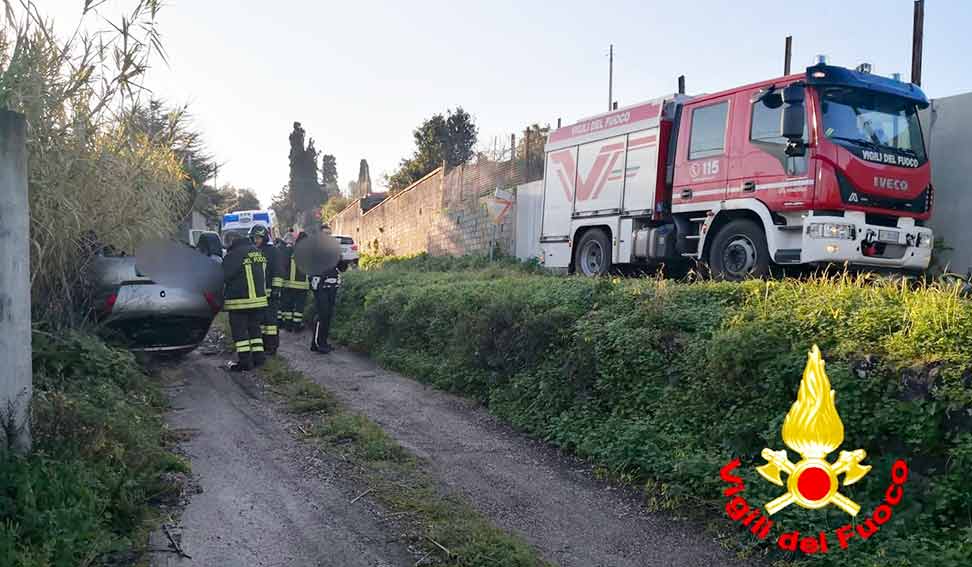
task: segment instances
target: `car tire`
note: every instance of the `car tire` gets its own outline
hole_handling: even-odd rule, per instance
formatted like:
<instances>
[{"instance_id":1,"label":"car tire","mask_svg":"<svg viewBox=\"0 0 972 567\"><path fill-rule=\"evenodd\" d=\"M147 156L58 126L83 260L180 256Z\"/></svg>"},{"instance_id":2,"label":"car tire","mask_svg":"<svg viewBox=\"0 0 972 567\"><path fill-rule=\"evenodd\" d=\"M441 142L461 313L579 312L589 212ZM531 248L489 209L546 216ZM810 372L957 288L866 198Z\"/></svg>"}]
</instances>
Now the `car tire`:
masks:
<instances>
[{"instance_id":1,"label":"car tire","mask_svg":"<svg viewBox=\"0 0 972 567\"><path fill-rule=\"evenodd\" d=\"M611 240L603 229L593 229L584 233L578 242L574 252L574 269L575 273L590 277L604 276L610 272L612 265L612 255Z\"/></svg>"},{"instance_id":2,"label":"car tire","mask_svg":"<svg viewBox=\"0 0 972 567\"><path fill-rule=\"evenodd\" d=\"M718 230L709 249L707 263L715 278L730 281L739 281L751 278L759 278L768 276L770 272L770 259L765 234L759 224L747 219L735 219Z\"/></svg>"}]
</instances>

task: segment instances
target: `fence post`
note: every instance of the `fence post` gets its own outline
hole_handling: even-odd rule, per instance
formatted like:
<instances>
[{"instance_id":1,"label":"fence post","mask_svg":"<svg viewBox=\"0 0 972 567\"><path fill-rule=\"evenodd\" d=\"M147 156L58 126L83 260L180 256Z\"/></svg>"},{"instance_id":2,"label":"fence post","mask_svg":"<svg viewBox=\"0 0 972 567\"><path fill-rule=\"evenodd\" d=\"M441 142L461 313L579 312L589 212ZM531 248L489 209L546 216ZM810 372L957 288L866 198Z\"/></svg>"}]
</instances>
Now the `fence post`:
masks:
<instances>
[{"instance_id":1,"label":"fence post","mask_svg":"<svg viewBox=\"0 0 972 567\"><path fill-rule=\"evenodd\" d=\"M530 178L531 171L531 130L528 126L524 133L524 144L525 148L524 157L523 180L525 181Z\"/></svg>"},{"instance_id":2,"label":"fence post","mask_svg":"<svg viewBox=\"0 0 972 567\"><path fill-rule=\"evenodd\" d=\"M31 446L30 427L30 408L32 393L31 329L29 259L29 227L26 136L26 122L22 115L5 110L0 112L0 330L0 357L3 367L0 371L0 417L2 421L4 440L9 448L22 453L28 452Z\"/></svg>"}]
</instances>

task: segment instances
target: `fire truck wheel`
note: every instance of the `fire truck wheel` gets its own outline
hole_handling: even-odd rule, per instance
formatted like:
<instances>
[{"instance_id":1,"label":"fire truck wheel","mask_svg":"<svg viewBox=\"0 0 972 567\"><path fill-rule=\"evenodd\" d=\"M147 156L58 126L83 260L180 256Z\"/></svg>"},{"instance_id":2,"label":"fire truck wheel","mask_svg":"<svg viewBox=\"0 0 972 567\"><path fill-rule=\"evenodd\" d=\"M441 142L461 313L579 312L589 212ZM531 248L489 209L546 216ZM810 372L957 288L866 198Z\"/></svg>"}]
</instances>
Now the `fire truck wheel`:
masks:
<instances>
[{"instance_id":1,"label":"fire truck wheel","mask_svg":"<svg viewBox=\"0 0 972 567\"><path fill-rule=\"evenodd\" d=\"M745 219L738 219L730 222L721 228L715 236L708 255L708 263L715 277L727 280L737 281L753 277L763 277L769 275L769 253L764 232L755 222Z\"/></svg>"},{"instance_id":2,"label":"fire truck wheel","mask_svg":"<svg viewBox=\"0 0 972 567\"><path fill-rule=\"evenodd\" d=\"M593 229L584 233L580 239L575 250L574 266L575 272L590 277L607 275L611 267L612 256L611 241L607 234L601 229Z\"/></svg>"}]
</instances>

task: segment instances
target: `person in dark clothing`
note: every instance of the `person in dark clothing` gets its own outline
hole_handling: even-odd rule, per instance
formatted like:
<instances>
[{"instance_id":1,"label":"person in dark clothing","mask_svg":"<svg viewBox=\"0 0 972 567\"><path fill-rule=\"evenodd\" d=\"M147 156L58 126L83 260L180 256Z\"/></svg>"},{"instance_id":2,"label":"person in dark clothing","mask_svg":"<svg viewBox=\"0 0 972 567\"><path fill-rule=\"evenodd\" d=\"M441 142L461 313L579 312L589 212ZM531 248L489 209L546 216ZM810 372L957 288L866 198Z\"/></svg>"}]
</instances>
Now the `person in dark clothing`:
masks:
<instances>
[{"instance_id":1,"label":"person in dark clothing","mask_svg":"<svg viewBox=\"0 0 972 567\"><path fill-rule=\"evenodd\" d=\"M307 277L297 265L294 255L294 246L289 246L281 259L282 263L285 268L283 275L283 290L281 314L282 327L291 332L299 332L303 326L303 317L309 285ZM307 236L302 231L298 236L295 244Z\"/></svg>"},{"instance_id":2,"label":"person in dark clothing","mask_svg":"<svg viewBox=\"0 0 972 567\"><path fill-rule=\"evenodd\" d=\"M283 267L280 262L279 253L270 239L270 232L264 225L255 225L249 232L250 239L265 258L264 269L264 281L266 286L268 302L268 307L263 310L261 328L264 350L267 356L275 356L279 343L277 314L279 309L280 295L283 284Z\"/></svg>"},{"instance_id":3,"label":"person in dark clothing","mask_svg":"<svg viewBox=\"0 0 972 567\"><path fill-rule=\"evenodd\" d=\"M220 263L222 262L223 250L222 245L217 234L212 233L204 233L199 236L197 243L197 250L204 255Z\"/></svg>"},{"instance_id":4,"label":"person in dark clothing","mask_svg":"<svg viewBox=\"0 0 972 567\"><path fill-rule=\"evenodd\" d=\"M249 240L235 233L230 233L227 237L229 249L222 265L224 276L224 308L228 313L231 332L238 358L237 362L228 368L235 372L244 371L263 364L265 357L261 329L261 323L263 312L268 305L264 277L264 269L265 257Z\"/></svg>"},{"instance_id":5,"label":"person in dark clothing","mask_svg":"<svg viewBox=\"0 0 972 567\"><path fill-rule=\"evenodd\" d=\"M334 311L338 289L342 283L340 273L336 265L330 269L310 277L310 287L314 294L316 313L312 329L313 333L311 341L310 350L322 354L328 354L332 349L328 342L329 333ZM330 228L326 224L321 226L321 232L330 236Z\"/></svg>"}]
</instances>

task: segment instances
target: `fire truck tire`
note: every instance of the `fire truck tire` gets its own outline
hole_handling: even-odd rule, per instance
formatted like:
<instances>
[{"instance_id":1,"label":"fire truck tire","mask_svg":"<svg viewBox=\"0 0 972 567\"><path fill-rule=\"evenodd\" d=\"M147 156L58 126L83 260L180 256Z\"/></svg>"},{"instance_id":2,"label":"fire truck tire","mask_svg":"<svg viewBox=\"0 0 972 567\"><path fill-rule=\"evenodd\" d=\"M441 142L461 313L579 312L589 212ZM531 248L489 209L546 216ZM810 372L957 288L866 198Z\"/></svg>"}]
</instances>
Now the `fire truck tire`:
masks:
<instances>
[{"instance_id":1,"label":"fire truck tire","mask_svg":"<svg viewBox=\"0 0 972 567\"><path fill-rule=\"evenodd\" d=\"M708 264L714 276L720 279L734 281L768 276L770 264L769 252L764 231L758 224L749 219L735 219L724 226L716 233L708 254Z\"/></svg>"},{"instance_id":2,"label":"fire truck tire","mask_svg":"<svg viewBox=\"0 0 972 567\"><path fill-rule=\"evenodd\" d=\"M605 231L601 229L591 229L583 234L575 248L574 261L574 269L575 273L590 277L607 275L611 269L612 255L611 240Z\"/></svg>"}]
</instances>

